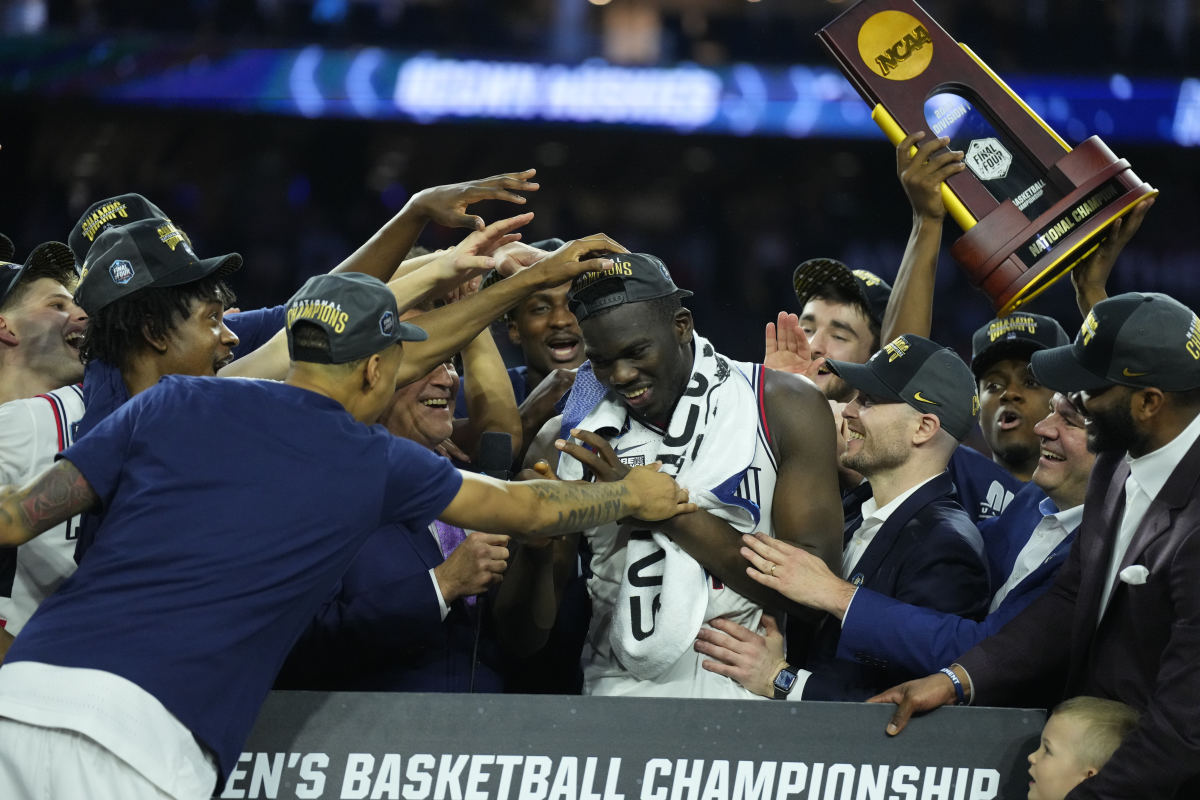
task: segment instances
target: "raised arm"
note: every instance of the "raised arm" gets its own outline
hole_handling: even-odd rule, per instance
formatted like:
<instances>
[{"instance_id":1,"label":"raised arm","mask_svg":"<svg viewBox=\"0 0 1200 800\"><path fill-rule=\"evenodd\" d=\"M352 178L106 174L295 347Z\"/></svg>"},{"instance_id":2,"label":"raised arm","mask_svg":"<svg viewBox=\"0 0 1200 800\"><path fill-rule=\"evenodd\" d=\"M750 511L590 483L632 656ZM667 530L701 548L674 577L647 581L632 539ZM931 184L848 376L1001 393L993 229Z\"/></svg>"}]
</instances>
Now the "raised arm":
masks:
<instances>
[{"instance_id":1,"label":"raised arm","mask_svg":"<svg viewBox=\"0 0 1200 800\"><path fill-rule=\"evenodd\" d=\"M466 213L469 205L486 200L502 200L523 205L527 199L516 192L538 191L539 185L531 181L536 171L531 169L520 172L508 173L477 180L427 188L413 195L399 213L332 271L366 273L387 281L414 244L427 223L431 221L449 227L482 230L485 223L480 217Z\"/></svg>"},{"instance_id":2,"label":"raised arm","mask_svg":"<svg viewBox=\"0 0 1200 800\"><path fill-rule=\"evenodd\" d=\"M945 209L940 187L945 180L964 169L963 152L946 150L937 153L949 143L948 137L928 139L922 130L905 137L897 147L897 172L913 211L912 229L882 322L881 341L887 342L902 334L929 335L938 255L940 249Z\"/></svg>"},{"instance_id":3,"label":"raised arm","mask_svg":"<svg viewBox=\"0 0 1200 800\"><path fill-rule=\"evenodd\" d=\"M401 383L414 380L427 372L451 354L457 352L480 331L526 296L537 289L559 285L588 270L600 270L612 264L610 259L579 260L586 254L593 251L627 252L623 247L603 234L596 234L567 243L533 265L459 302L437 309L422 316L420 324L430 336L426 341L409 343L405 349L406 355L401 367L399 379Z\"/></svg>"},{"instance_id":4,"label":"raised arm","mask_svg":"<svg viewBox=\"0 0 1200 800\"><path fill-rule=\"evenodd\" d=\"M1081 261L1070 273L1076 296L1076 302L1082 316L1086 317L1095 304L1107 298L1107 282L1117 258L1139 229L1146 215L1155 202L1155 197L1151 196L1137 203L1127 215L1114 221L1109 228L1107 235L1090 255Z\"/></svg>"},{"instance_id":5,"label":"raised arm","mask_svg":"<svg viewBox=\"0 0 1200 800\"><path fill-rule=\"evenodd\" d=\"M0 490L0 546L18 546L32 539L41 533L91 508L99 499L80 471L67 460L61 460L21 488L6 487Z\"/></svg>"},{"instance_id":6,"label":"raised arm","mask_svg":"<svg viewBox=\"0 0 1200 800\"><path fill-rule=\"evenodd\" d=\"M490 329L485 328L462 351L463 368L467 379L464 392L467 404L468 418L455 420L452 438L457 446L474 457L480 437L484 431L508 432L512 438L512 458L522 451L522 423L511 382Z\"/></svg>"}]
</instances>

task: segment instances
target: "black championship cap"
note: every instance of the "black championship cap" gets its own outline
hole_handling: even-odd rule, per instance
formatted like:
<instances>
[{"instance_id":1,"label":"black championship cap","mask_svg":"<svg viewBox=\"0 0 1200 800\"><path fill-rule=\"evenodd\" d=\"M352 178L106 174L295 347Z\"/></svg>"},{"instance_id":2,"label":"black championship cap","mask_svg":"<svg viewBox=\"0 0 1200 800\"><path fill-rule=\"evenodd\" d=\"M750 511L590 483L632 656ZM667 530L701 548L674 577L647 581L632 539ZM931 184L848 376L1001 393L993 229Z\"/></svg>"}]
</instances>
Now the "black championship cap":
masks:
<instances>
[{"instance_id":1,"label":"black championship cap","mask_svg":"<svg viewBox=\"0 0 1200 800\"><path fill-rule=\"evenodd\" d=\"M364 274L347 273L314 276L308 280L286 305L286 323L291 360L318 363L347 363L378 353L398 341L422 341L428 338L426 332L418 326L400 321L395 299L390 289L380 280ZM296 322L306 322L318 325L327 333L330 347L328 351L305 348L297 350L292 333Z\"/></svg>"},{"instance_id":2,"label":"black championship cap","mask_svg":"<svg viewBox=\"0 0 1200 800\"><path fill-rule=\"evenodd\" d=\"M236 253L201 260L197 258L185 234L165 219L146 219L106 230L97 237L83 266L82 278L75 294L76 302L91 316L106 306L143 288L179 286L212 276L222 278L236 271L242 266L242 257Z\"/></svg>"},{"instance_id":3,"label":"black championship cap","mask_svg":"<svg viewBox=\"0 0 1200 800\"><path fill-rule=\"evenodd\" d=\"M863 364L831 360L826 363L831 371L852 387L872 397L906 403L920 412L934 414L940 419L942 428L961 442L970 432L978 415L979 403L975 381L968 367L954 351L925 338L913 335L902 335L886 345Z\"/></svg>"},{"instance_id":4,"label":"black championship cap","mask_svg":"<svg viewBox=\"0 0 1200 800\"><path fill-rule=\"evenodd\" d=\"M69 234L68 243L78 262L83 263L86 259L89 249L101 233L111 228L146 219L156 218L170 222L170 218L156 205L138 193L128 193L96 202L89 206Z\"/></svg>"},{"instance_id":5,"label":"black championship cap","mask_svg":"<svg viewBox=\"0 0 1200 800\"><path fill-rule=\"evenodd\" d=\"M79 273L73 256L67 245L57 242L47 242L36 246L22 265L0 260L0 306L4 303L21 282L47 277L56 280L70 289L70 284Z\"/></svg>"},{"instance_id":6,"label":"black championship cap","mask_svg":"<svg viewBox=\"0 0 1200 800\"><path fill-rule=\"evenodd\" d=\"M1140 388L1154 387L1170 393L1200 388L1200 321L1195 313L1171 297L1158 293L1126 293L1097 303L1085 319L1074 343L1033 354L1031 362L1035 377L1044 385L1058 392L1097 390L1116 384Z\"/></svg>"},{"instance_id":7,"label":"black championship cap","mask_svg":"<svg viewBox=\"0 0 1200 800\"><path fill-rule=\"evenodd\" d=\"M858 269L853 270L840 261L829 258L814 258L801 263L793 272L793 286L801 308L827 284L833 284L860 299L869 313L871 319L876 325L881 325L892 289L891 285L875 274L866 270Z\"/></svg>"},{"instance_id":8,"label":"black championship cap","mask_svg":"<svg viewBox=\"0 0 1200 800\"><path fill-rule=\"evenodd\" d=\"M605 270L584 272L574 279L568 297L568 307L580 322L589 316L607 308L671 296L685 297L692 296L692 292L678 288L673 281L664 263L653 255L637 253L613 253L605 257L613 259L613 265Z\"/></svg>"},{"instance_id":9,"label":"black championship cap","mask_svg":"<svg viewBox=\"0 0 1200 800\"><path fill-rule=\"evenodd\" d=\"M1057 321L1047 316L1022 312L995 319L976 330L972 338L972 351L971 370L977 379L993 364L1007 358L1017 358L1028 359L1033 352L1065 345L1070 341L1066 333Z\"/></svg>"}]
</instances>

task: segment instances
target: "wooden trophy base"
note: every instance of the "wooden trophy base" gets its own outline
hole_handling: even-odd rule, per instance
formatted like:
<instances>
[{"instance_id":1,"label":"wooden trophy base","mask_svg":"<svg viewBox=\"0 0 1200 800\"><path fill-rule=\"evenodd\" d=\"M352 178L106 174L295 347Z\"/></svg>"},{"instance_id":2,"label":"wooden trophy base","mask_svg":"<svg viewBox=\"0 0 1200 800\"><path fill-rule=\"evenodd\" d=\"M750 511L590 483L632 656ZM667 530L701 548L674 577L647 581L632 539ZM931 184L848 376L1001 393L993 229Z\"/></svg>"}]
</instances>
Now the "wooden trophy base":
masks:
<instances>
[{"instance_id":1,"label":"wooden trophy base","mask_svg":"<svg viewBox=\"0 0 1200 800\"><path fill-rule=\"evenodd\" d=\"M999 316L1008 315L1035 297L1068 272L1101 243L1106 228L1144 198L1157 194L1157 190L1137 177L1126 160L1119 158L1095 135L1059 159L1047 173L1046 182L1063 192L1064 198L1030 222L1010 198L984 216L955 242L950 251L974 284L989 296Z\"/></svg>"}]
</instances>

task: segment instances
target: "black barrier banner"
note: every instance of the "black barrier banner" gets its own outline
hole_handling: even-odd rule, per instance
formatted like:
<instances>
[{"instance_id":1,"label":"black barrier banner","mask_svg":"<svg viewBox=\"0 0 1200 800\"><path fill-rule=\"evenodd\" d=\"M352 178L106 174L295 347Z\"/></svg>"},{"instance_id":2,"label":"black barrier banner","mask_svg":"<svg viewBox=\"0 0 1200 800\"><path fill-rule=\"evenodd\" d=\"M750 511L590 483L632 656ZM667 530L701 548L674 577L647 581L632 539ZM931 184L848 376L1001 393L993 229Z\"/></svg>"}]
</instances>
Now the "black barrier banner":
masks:
<instances>
[{"instance_id":1,"label":"black barrier banner","mask_svg":"<svg viewBox=\"0 0 1200 800\"><path fill-rule=\"evenodd\" d=\"M914 720L898 738L883 733L893 706L839 703L611 698L558 696L276 692L267 700L246 748L219 798L319 798L425 800L976 800L1025 797L1028 779L1025 758L1035 747L1045 716L1044 711L948 707Z\"/></svg>"}]
</instances>

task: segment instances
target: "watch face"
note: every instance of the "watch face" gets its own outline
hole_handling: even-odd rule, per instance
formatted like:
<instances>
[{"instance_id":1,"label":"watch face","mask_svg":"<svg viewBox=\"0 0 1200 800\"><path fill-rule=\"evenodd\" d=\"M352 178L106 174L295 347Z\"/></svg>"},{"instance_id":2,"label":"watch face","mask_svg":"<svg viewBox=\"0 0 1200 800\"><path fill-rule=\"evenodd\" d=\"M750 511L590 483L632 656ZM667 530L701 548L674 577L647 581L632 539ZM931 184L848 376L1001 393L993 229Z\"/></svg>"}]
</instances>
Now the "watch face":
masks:
<instances>
[{"instance_id":1,"label":"watch face","mask_svg":"<svg viewBox=\"0 0 1200 800\"><path fill-rule=\"evenodd\" d=\"M774 681L774 686L779 692L786 693L790 691L796 680L797 676L795 672L788 669L783 669L776 677Z\"/></svg>"}]
</instances>

